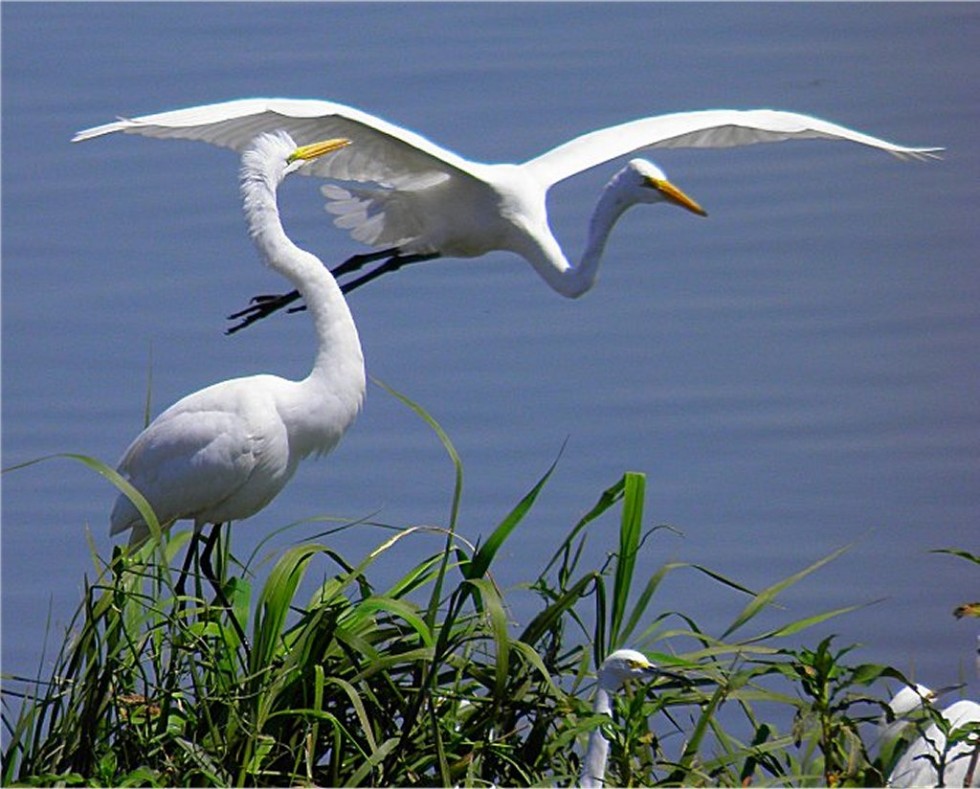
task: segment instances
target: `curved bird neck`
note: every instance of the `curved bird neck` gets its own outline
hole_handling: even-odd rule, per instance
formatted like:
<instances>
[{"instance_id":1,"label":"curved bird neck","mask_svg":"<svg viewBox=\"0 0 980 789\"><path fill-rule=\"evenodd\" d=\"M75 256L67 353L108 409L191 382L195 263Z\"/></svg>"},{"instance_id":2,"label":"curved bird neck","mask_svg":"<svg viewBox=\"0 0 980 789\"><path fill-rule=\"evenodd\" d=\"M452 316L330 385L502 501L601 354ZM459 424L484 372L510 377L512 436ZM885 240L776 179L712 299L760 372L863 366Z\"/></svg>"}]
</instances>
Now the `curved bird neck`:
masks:
<instances>
[{"instance_id":1,"label":"curved bird neck","mask_svg":"<svg viewBox=\"0 0 980 789\"><path fill-rule=\"evenodd\" d=\"M365 379L363 356L356 327L345 298L333 277L317 257L295 245L286 235L280 219L276 197L277 190L286 174L285 157L270 156L254 151L244 156L241 174L241 187L245 217L249 233L267 265L290 280L304 298L314 325L317 342L316 356L310 375L300 384L295 396L300 399L291 416L304 424L303 434L312 436L309 447L300 447L300 453L328 450L339 437L332 438L338 427L343 431L357 413L364 395Z\"/></svg>"},{"instance_id":2,"label":"curved bird neck","mask_svg":"<svg viewBox=\"0 0 980 789\"><path fill-rule=\"evenodd\" d=\"M628 199L616 175L603 189L590 218L585 247L577 265L571 265L547 224L540 232L531 234L533 245L522 253L552 288L566 297L578 297L593 287L609 235L622 214L634 203Z\"/></svg>"},{"instance_id":3,"label":"curved bird neck","mask_svg":"<svg viewBox=\"0 0 980 789\"><path fill-rule=\"evenodd\" d=\"M604 735L601 727L595 727L590 733L580 784L584 787L601 787L605 785L604 778L608 755L609 744ZM603 686L600 677L600 683L596 693L593 708L593 713L611 716L612 711L611 698L609 691Z\"/></svg>"}]
</instances>

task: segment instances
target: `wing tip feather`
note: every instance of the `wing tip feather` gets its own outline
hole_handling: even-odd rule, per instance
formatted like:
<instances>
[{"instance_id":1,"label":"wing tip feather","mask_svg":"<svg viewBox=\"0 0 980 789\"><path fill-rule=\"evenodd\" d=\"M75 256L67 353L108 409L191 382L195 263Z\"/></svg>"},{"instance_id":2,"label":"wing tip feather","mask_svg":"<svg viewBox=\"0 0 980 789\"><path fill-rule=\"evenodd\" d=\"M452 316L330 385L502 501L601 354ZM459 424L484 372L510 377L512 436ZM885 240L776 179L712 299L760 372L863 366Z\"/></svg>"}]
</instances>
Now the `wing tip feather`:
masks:
<instances>
[{"instance_id":1,"label":"wing tip feather","mask_svg":"<svg viewBox=\"0 0 980 789\"><path fill-rule=\"evenodd\" d=\"M82 142L99 137L127 129L132 126L137 124L137 121L127 118L118 115L116 121L89 128L76 132L71 139L72 143Z\"/></svg>"}]
</instances>

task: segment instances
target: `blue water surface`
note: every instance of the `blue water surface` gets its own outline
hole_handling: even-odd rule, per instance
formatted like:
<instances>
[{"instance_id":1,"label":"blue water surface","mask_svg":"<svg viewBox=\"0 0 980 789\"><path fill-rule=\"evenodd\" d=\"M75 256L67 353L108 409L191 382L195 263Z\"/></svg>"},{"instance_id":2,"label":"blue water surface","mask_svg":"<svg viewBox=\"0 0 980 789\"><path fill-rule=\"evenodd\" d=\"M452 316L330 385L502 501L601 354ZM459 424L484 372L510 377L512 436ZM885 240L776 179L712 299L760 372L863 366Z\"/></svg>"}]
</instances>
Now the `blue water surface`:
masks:
<instances>
[{"instance_id":1,"label":"blue water surface","mask_svg":"<svg viewBox=\"0 0 980 789\"><path fill-rule=\"evenodd\" d=\"M980 155L977 150L980 7L973 4L2 4L3 62L3 466L57 453L80 452L113 464L150 413L213 381L261 371L299 377L311 363L312 337L306 316L280 316L230 338L223 315L285 285L261 265L242 228L234 154L197 143L118 137L71 145L73 132L114 118L245 96L275 95L335 99L387 117L475 160L522 161L579 133L644 115L714 107L772 107L812 113L904 144L946 146L943 161L919 164L843 143L801 142L719 151L660 151L653 158L710 212L707 220L666 208L637 208L616 227L595 290L573 302L551 292L524 261L506 254L423 265L377 282L350 297L371 374L424 406L450 435L466 466L460 531L472 540L485 536L562 452L552 479L497 565L503 587L533 578L575 521L628 469L648 475L647 524L675 526L647 542L637 570L643 580L667 560L696 562L760 590L847 544L847 553L785 593L770 625L853 604L865 607L802 635L806 644L832 632L863 661L887 662L933 686L973 680L976 621L953 619L954 606L978 598L977 567L931 550L955 546L976 552L980 502L980 275ZM8 473L2 479L2 671L34 675L46 633L58 644L92 568L87 535L108 555L107 515L116 491L77 462L59 458ZM320 462L309 461L273 505L235 528L236 551L245 554L271 529L315 516L370 518L399 526L448 523L453 468L432 430L393 397L372 384L363 414L336 452ZM282 190L285 225L295 240L332 264L363 248L328 223L315 182L298 178ZM746 600L695 573L677 571L660 591L650 614L681 609L717 636ZM611 165L561 185L551 196L552 225L574 260L585 238L585 221ZM402 542L377 570L391 580L441 544L435 536ZM387 537L382 531L360 526L329 538L340 553L358 559ZM598 567L615 547L616 520L596 524L589 561ZM278 547L324 528L308 523L272 544ZM533 602L518 593L512 616L526 622Z\"/></svg>"}]
</instances>

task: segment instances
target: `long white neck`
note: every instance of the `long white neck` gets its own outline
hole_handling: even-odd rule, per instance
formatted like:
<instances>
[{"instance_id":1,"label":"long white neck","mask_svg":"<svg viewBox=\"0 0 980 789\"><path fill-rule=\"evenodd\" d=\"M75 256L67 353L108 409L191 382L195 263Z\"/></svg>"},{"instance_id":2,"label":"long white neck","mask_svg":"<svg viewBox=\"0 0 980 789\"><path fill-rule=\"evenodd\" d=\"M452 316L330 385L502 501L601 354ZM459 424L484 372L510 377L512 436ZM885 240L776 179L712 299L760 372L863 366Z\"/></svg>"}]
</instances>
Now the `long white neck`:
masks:
<instances>
[{"instance_id":1,"label":"long white neck","mask_svg":"<svg viewBox=\"0 0 980 789\"><path fill-rule=\"evenodd\" d=\"M581 779L581 786L591 788L605 786L604 778L608 755L608 743L600 727L593 729L590 733ZM596 692L593 710L596 714L611 715L612 711L610 694L602 684L601 680Z\"/></svg>"},{"instance_id":2,"label":"long white neck","mask_svg":"<svg viewBox=\"0 0 980 789\"><path fill-rule=\"evenodd\" d=\"M582 255L577 265L571 265L549 228L545 233L535 234L536 246L522 252L536 270L554 290L566 297L573 298L580 296L592 288L596 279L604 250L610 234L617 221L634 202L627 199L618 179L621 174L617 174L602 191L590 219L587 241Z\"/></svg>"},{"instance_id":3,"label":"long white neck","mask_svg":"<svg viewBox=\"0 0 980 789\"><path fill-rule=\"evenodd\" d=\"M294 448L299 455L330 450L355 417L363 399L365 388L364 362L356 326L344 297L334 278L316 256L297 247L287 236L281 224L275 193L286 173L285 156L271 156L261 150L247 153L243 159L241 185L245 217L249 233L267 264L290 280L304 298L314 325L317 347L314 365L308 377L296 385L289 400L279 405L288 429L295 427L297 435L310 436Z\"/></svg>"}]
</instances>

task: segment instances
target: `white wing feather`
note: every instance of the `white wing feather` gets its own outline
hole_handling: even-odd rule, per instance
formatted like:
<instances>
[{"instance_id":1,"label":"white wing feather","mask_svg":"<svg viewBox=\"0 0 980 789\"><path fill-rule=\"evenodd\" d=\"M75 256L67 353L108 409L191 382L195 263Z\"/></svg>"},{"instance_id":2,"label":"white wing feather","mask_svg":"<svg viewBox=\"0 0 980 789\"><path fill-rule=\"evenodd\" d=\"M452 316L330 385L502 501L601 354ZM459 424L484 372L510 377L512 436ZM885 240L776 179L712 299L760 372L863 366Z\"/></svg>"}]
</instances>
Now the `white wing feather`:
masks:
<instances>
[{"instance_id":1,"label":"white wing feather","mask_svg":"<svg viewBox=\"0 0 980 789\"><path fill-rule=\"evenodd\" d=\"M352 145L301 169L304 174L339 180L376 183L395 189L423 188L447 177L462 175L478 178L477 169L469 161L417 134L359 110L335 102L301 99L258 98L236 100L121 120L79 132L72 141L82 141L118 131L152 137L199 140L241 152L260 131L287 130L299 145L340 136L351 139ZM706 147L731 147L796 139L845 140L883 150L898 157L933 158L942 148L908 148L804 114L766 109L752 110L719 109L668 114L635 120L581 135L527 162L523 167L546 187L598 165L647 148Z\"/></svg>"},{"instance_id":2,"label":"white wing feather","mask_svg":"<svg viewBox=\"0 0 980 789\"><path fill-rule=\"evenodd\" d=\"M335 224L349 231L355 240L377 247L398 247L417 252L439 251L432 228L439 223L438 206L466 199L467 185L482 186L493 174L514 166L472 163L417 134L356 109L337 103L317 100L260 98L236 100L121 120L77 133L74 142L116 132L156 137L198 140L242 151L259 133L286 130L299 145L334 137L350 138L352 145L300 168L299 172L333 180L378 184L381 188L326 188L327 210L336 215ZM581 135L517 167L522 176L536 182L545 192L554 184L593 167L647 148L694 147L728 147L796 139L844 140L877 148L899 157L920 158L934 157L939 148L907 148L808 115L774 110L728 110L720 109L669 114L640 119ZM432 203L422 196L447 179L452 189Z\"/></svg>"},{"instance_id":3,"label":"white wing feather","mask_svg":"<svg viewBox=\"0 0 980 789\"><path fill-rule=\"evenodd\" d=\"M384 188L345 188L329 182L320 188L327 200L326 211L335 216L334 223L338 228L348 231L354 240L379 248L390 248L401 247L422 234L424 229L410 203L406 205L405 192Z\"/></svg>"},{"instance_id":4,"label":"white wing feather","mask_svg":"<svg viewBox=\"0 0 980 789\"><path fill-rule=\"evenodd\" d=\"M814 117L796 113L763 109L759 110L711 110L677 113L640 119L595 131L575 138L529 161L524 165L540 183L553 184L605 162L648 148L706 147L710 148L733 147L766 142L776 142L795 139L817 139L844 140L881 149L901 158L933 158L942 148L908 148Z\"/></svg>"},{"instance_id":5,"label":"white wing feather","mask_svg":"<svg viewBox=\"0 0 980 789\"><path fill-rule=\"evenodd\" d=\"M118 469L147 499L164 528L176 519L193 518L203 523L236 520L254 514L278 493L291 475L287 430L278 418L268 395L251 383L269 376L224 381L189 395L166 409L134 440L119 462ZM133 543L138 543L148 535L147 527L133 504L121 493L110 517L111 535L133 528Z\"/></svg>"},{"instance_id":6,"label":"white wing feather","mask_svg":"<svg viewBox=\"0 0 980 789\"><path fill-rule=\"evenodd\" d=\"M348 137L353 145L303 166L299 173L346 181L373 182L394 188L410 188L456 175L473 175L466 160L419 135L361 111L338 103L316 100L257 98L237 100L125 119L79 132L72 139L77 142L117 132L153 137L197 140L242 152L259 133L285 130L300 145L334 137Z\"/></svg>"}]
</instances>

